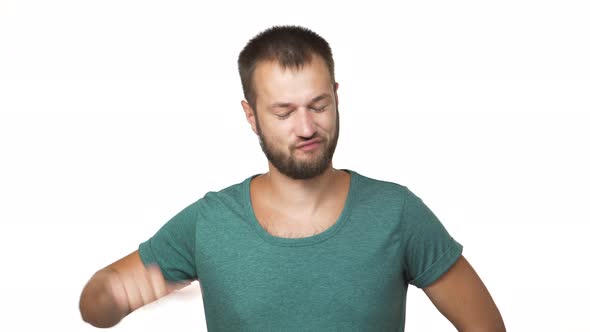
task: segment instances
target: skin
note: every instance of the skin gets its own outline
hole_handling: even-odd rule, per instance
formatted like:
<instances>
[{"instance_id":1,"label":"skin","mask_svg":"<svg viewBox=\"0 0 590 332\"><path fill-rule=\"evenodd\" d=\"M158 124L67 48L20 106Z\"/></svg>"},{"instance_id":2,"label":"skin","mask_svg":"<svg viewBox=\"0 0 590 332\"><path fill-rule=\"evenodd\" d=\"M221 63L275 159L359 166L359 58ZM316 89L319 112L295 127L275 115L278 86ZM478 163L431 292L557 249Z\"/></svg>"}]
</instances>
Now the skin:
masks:
<instances>
[{"instance_id":1,"label":"skin","mask_svg":"<svg viewBox=\"0 0 590 332\"><path fill-rule=\"evenodd\" d=\"M439 311L460 331L488 332L501 332L506 330L502 317L491 296L486 287L473 268L462 255L453 266L444 274L432 284L422 289Z\"/></svg>"},{"instance_id":2,"label":"skin","mask_svg":"<svg viewBox=\"0 0 590 332\"><path fill-rule=\"evenodd\" d=\"M85 286L80 297L79 308L83 320L96 327L107 328L115 325L132 312L173 292L189 285L190 281L171 283L165 280L158 266L153 265L144 266L137 250L100 270L95 273Z\"/></svg>"}]
</instances>

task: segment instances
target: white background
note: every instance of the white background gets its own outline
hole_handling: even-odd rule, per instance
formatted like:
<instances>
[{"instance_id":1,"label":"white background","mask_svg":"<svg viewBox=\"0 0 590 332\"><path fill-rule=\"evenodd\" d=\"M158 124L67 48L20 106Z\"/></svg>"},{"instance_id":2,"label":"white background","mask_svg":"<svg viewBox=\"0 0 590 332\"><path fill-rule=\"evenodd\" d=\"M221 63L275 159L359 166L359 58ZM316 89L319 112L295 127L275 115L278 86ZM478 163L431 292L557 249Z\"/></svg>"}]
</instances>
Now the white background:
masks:
<instances>
[{"instance_id":1,"label":"white background","mask_svg":"<svg viewBox=\"0 0 590 332\"><path fill-rule=\"evenodd\" d=\"M489 288L510 331L590 331L588 252L589 193L590 33L590 12L585 1L416 1L396 3L365 1L351 5L313 1L257 1L200 3L196 1L14 1L0 0L0 244L3 312L0 331L90 331L95 329L81 320L77 305L82 288L95 271L131 252L177 212L209 191L217 191L267 169L266 160L240 108L242 93L237 68L237 56L250 37L274 24L297 24L311 28L332 43L340 100L341 134L333 166L353 170L370 177L406 185L432 209L456 240L464 245L464 254ZM134 312L112 330L119 331L205 331L206 326L198 282L189 288ZM454 331L452 325L437 311L421 290L411 286L408 294L406 331Z\"/></svg>"}]
</instances>

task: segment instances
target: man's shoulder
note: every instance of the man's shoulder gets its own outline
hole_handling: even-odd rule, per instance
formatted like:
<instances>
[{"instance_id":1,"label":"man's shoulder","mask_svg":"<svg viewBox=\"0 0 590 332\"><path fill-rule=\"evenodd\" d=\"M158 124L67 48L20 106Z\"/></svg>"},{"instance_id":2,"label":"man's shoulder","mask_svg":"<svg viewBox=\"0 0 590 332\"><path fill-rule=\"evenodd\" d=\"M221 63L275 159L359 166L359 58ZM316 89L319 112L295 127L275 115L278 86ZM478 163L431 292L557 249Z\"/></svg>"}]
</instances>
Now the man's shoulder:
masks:
<instances>
[{"instance_id":1,"label":"man's shoulder","mask_svg":"<svg viewBox=\"0 0 590 332\"><path fill-rule=\"evenodd\" d=\"M357 172L354 172L358 180L358 189L366 193L383 194L388 194L405 195L408 189L406 186L390 180L379 179L363 175Z\"/></svg>"},{"instance_id":2,"label":"man's shoulder","mask_svg":"<svg viewBox=\"0 0 590 332\"><path fill-rule=\"evenodd\" d=\"M249 182L253 176L248 176L247 178L241 181L222 188L223 189L211 190L207 191L198 201L199 205L205 208L219 208L225 206L225 207L238 205L243 206L247 197L246 192L249 186Z\"/></svg>"}]
</instances>

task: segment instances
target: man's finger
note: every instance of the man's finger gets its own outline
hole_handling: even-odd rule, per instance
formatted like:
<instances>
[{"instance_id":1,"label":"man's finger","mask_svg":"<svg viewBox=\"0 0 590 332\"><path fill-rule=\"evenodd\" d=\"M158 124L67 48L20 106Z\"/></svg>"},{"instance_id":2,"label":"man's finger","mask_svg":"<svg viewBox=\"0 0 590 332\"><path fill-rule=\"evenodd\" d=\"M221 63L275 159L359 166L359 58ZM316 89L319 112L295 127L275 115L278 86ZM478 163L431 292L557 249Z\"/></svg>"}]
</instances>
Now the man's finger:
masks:
<instances>
[{"instance_id":1,"label":"man's finger","mask_svg":"<svg viewBox=\"0 0 590 332\"><path fill-rule=\"evenodd\" d=\"M127 296L129 304L130 310L134 311L143 306L144 304L139 287L134 276L130 278L122 278Z\"/></svg>"},{"instance_id":2,"label":"man's finger","mask_svg":"<svg viewBox=\"0 0 590 332\"><path fill-rule=\"evenodd\" d=\"M156 300L155 294L153 288L150 274L148 270L143 270L141 271L137 271L137 274L135 274L135 282L138 287L139 293L141 297L143 305L146 305Z\"/></svg>"},{"instance_id":3,"label":"man's finger","mask_svg":"<svg viewBox=\"0 0 590 332\"><path fill-rule=\"evenodd\" d=\"M156 299L159 299L168 294L166 286L166 282L158 266L151 265L147 267L148 275L150 277L152 288L154 292Z\"/></svg>"},{"instance_id":4,"label":"man's finger","mask_svg":"<svg viewBox=\"0 0 590 332\"><path fill-rule=\"evenodd\" d=\"M109 271L106 279L108 282L109 291L113 298L116 306L122 311L127 313L131 312L127 293L125 289L124 283L118 272L114 271Z\"/></svg>"}]
</instances>

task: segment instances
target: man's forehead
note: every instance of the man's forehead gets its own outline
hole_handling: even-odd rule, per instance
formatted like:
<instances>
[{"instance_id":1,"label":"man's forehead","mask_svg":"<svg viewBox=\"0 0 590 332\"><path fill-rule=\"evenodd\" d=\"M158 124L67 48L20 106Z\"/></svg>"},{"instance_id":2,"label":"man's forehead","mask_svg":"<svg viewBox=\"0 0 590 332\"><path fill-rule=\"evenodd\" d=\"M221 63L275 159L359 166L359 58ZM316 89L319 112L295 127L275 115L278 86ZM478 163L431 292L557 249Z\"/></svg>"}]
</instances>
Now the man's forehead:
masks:
<instances>
[{"instance_id":1,"label":"man's forehead","mask_svg":"<svg viewBox=\"0 0 590 332\"><path fill-rule=\"evenodd\" d=\"M297 90L285 90L275 89L272 91L265 91L259 94L261 100L268 108L281 107L288 107L300 105L307 105L319 103L331 99L332 95L328 89L309 87L305 87Z\"/></svg>"},{"instance_id":2,"label":"man's forehead","mask_svg":"<svg viewBox=\"0 0 590 332\"><path fill-rule=\"evenodd\" d=\"M255 66L253 74L254 80L258 76L268 76L269 74L273 74L279 77L284 76L296 75L296 74L306 70L312 70L317 73L330 75L328 67L320 56L313 54L308 60L301 64L286 65L282 64L276 59L267 59L259 61Z\"/></svg>"},{"instance_id":3,"label":"man's forehead","mask_svg":"<svg viewBox=\"0 0 590 332\"><path fill-rule=\"evenodd\" d=\"M254 77L254 85L258 96L265 99L267 103L308 102L312 102L330 96L331 79L326 66L319 66L320 64L315 62L307 64L300 68L282 68L277 61L265 61L257 66Z\"/></svg>"},{"instance_id":4,"label":"man's forehead","mask_svg":"<svg viewBox=\"0 0 590 332\"><path fill-rule=\"evenodd\" d=\"M292 76L297 74L305 70L309 70L312 66L312 62L307 62L302 65L298 66L295 65L291 66L286 66L282 65L276 60L265 60L260 62L255 66L254 73L254 79L268 78L269 76L280 77ZM313 66L316 71L318 66Z\"/></svg>"},{"instance_id":5,"label":"man's forehead","mask_svg":"<svg viewBox=\"0 0 590 332\"><path fill-rule=\"evenodd\" d=\"M313 104L314 103L320 102L330 98L332 96L328 93L323 93L311 98L310 97L309 103ZM270 105L270 108L275 108L290 107L295 105L291 102L287 101L280 101L276 102L272 102Z\"/></svg>"}]
</instances>

